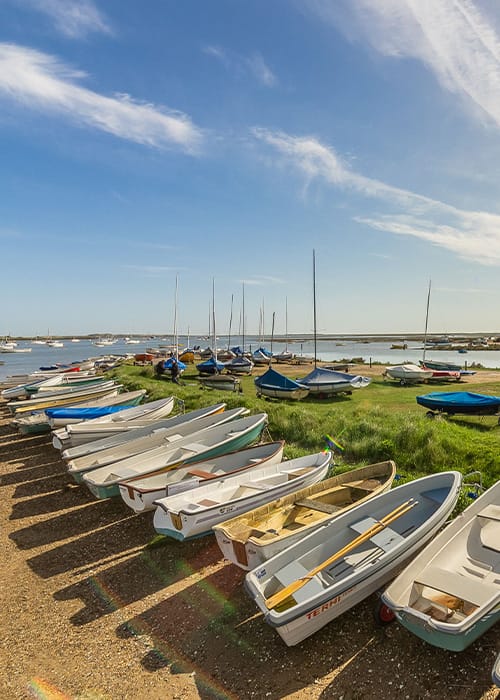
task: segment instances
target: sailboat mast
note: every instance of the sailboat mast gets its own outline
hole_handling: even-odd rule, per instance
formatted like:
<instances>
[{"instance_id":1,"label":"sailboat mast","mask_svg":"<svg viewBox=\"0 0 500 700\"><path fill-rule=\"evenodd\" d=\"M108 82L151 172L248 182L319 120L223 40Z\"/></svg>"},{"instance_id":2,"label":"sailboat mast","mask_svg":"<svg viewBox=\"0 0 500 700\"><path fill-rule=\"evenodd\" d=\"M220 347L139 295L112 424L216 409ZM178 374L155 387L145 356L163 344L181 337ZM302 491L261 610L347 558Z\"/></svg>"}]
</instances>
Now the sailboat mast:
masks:
<instances>
[{"instance_id":1,"label":"sailboat mast","mask_svg":"<svg viewBox=\"0 0 500 700\"><path fill-rule=\"evenodd\" d=\"M425 360L427 340L428 325L429 309L431 289L431 280L429 280L429 285L427 298L426 315L425 328L424 335L423 352L423 356L422 363L425 364Z\"/></svg>"},{"instance_id":2,"label":"sailboat mast","mask_svg":"<svg viewBox=\"0 0 500 700\"><path fill-rule=\"evenodd\" d=\"M231 297L230 316L229 326L228 341L227 349L229 350L230 349L231 339L232 321L233 315L233 300L234 296L232 293Z\"/></svg>"},{"instance_id":3,"label":"sailboat mast","mask_svg":"<svg viewBox=\"0 0 500 700\"><path fill-rule=\"evenodd\" d=\"M317 328L316 305L316 281L315 258L315 251L313 248L313 318L314 340L314 367L316 370L317 364Z\"/></svg>"},{"instance_id":4,"label":"sailboat mast","mask_svg":"<svg viewBox=\"0 0 500 700\"><path fill-rule=\"evenodd\" d=\"M244 357L245 351L245 292L244 281L242 284L242 354Z\"/></svg>"},{"instance_id":5,"label":"sailboat mast","mask_svg":"<svg viewBox=\"0 0 500 700\"><path fill-rule=\"evenodd\" d=\"M213 329L214 355L215 361L217 364L217 348L216 327L215 304L215 282L213 277L212 286L212 321Z\"/></svg>"},{"instance_id":6,"label":"sailboat mast","mask_svg":"<svg viewBox=\"0 0 500 700\"><path fill-rule=\"evenodd\" d=\"M287 298L286 296L285 303L285 352L288 352L288 317L287 302Z\"/></svg>"},{"instance_id":7,"label":"sailboat mast","mask_svg":"<svg viewBox=\"0 0 500 700\"><path fill-rule=\"evenodd\" d=\"M174 352L176 360L178 360L178 342L177 319L178 295L178 275L176 275L175 294L174 317Z\"/></svg>"},{"instance_id":8,"label":"sailboat mast","mask_svg":"<svg viewBox=\"0 0 500 700\"><path fill-rule=\"evenodd\" d=\"M271 343L270 349L269 366L271 368L273 349L274 330L275 320L275 312L273 312L272 319Z\"/></svg>"}]
</instances>

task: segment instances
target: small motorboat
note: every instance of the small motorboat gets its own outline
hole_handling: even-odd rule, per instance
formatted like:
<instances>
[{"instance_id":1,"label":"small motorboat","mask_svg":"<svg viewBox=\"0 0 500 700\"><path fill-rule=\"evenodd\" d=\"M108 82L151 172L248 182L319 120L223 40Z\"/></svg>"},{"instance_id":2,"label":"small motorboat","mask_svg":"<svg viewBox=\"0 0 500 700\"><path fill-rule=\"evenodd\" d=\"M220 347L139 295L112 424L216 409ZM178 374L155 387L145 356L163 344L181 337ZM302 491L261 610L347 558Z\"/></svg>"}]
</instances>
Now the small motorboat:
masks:
<instances>
[{"instance_id":1,"label":"small motorboat","mask_svg":"<svg viewBox=\"0 0 500 700\"><path fill-rule=\"evenodd\" d=\"M453 651L462 651L500 620L500 480L486 491L449 524L400 574L381 596L381 603L394 612L399 622L416 636L435 646Z\"/></svg>"},{"instance_id":2,"label":"small motorboat","mask_svg":"<svg viewBox=\"0 0 500 700\"><path fill-rule=\"evenodd\" d=\"M156 509L153 523L157 532L181 540L189 539L211 533L213 526L226 520L229 514L235 515L240 514L281 497L286 494L319 481L326 475L331 459L331 452L323 452L249 470L222 481L216 481L183 494L168 496L155 501Z\"/></svg>"},{"instance_id":3,"label":"small motorboat","mask_svg":"<svg viewBox=\"0 0 500 700\"><path fill-rule=\"evenodd\" d=\"M246 574L245 587L264 615L264 619L275 628L288 646L297 644L377 590L386 583L435 535L449 516L459 496L462 477L459 472L452 471L433 474L404 484L373 498L330 521Z\"/></svg>"},{"instance_id":4,"label":"small motorboat","mask_svg":"<svg viewBox=\"0 0 500 700\"><path fill-rule=\"evenodd\" d=\"M214 528L218 544L225 557L238 566L246 570L250 570L296 542L330 520L371 498L390 489L396 473L396 466L392 460L362 467L337 475L279 499L271 503L224 522Z\"/></svg>"},{"instance_id":5,"label":"small motorboat","mask_svg":"<svg viewBox=\"0 0 500 700\"><path fill-rule=\"evenodd\" d=\"M386 377L397 380L403 386L428 381L432 376L432 370L428 369L424 369L414 364L402 364L404 365L391 366L387 366L383 374Z\"/></svg>"}]
</instances>

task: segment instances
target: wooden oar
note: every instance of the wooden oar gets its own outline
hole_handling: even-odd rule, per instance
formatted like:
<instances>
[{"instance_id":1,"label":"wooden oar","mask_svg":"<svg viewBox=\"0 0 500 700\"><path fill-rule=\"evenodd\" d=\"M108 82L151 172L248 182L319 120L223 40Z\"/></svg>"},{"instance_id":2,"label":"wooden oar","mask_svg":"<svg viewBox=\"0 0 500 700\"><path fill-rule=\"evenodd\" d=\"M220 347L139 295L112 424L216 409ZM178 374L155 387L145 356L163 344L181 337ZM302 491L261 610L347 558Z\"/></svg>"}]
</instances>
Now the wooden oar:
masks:
<instances>
[{"instance_id":1,"label":"wooden oar","mask_svg":"<svg viewBox=\"0 0 500 700\"><path fill-rule=\"evenodd\" d=\"M274 608L302 587L320 571L335 561L341 558L361 544L380 532L390 524L416 506L418 502L410 499L396 508L363 533L357 537L338 551L306 574L271 596L264 602L268 609Z\"/></svg>"}]
</instances>

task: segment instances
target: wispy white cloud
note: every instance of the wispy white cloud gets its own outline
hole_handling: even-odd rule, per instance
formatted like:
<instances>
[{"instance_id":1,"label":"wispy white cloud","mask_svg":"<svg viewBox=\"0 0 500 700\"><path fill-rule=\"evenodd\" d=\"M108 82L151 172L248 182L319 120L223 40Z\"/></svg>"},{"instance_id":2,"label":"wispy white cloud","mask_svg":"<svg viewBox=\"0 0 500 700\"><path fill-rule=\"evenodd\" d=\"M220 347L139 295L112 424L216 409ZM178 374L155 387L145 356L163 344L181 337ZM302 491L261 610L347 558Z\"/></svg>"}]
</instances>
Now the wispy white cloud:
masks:
<instances>
[{"instance_id":1,"label":"wispy white cloud","mask_svg":"<svg viewBox=\"0 0 500 700\"><path fill-rule=\"evenodd\" d=\"M104 33L111 34L112 30L109 24L92 0L16 0L14 1L46 15L54 24L57 31L71 38L82 38L91 33Z\"/></svg>"},{"instance_id":2,"label":"wispy white cloud","mask_svg":"<svg viewBox=\"0 0 500 700\"><path fill-rule=\"evenodd\" d=\"M86 75L67 66L52 56L27 48L12 44L0 43L0 98L15 101L31 109L61 116L81 126L91 127L123 139L157 148L169 148L176 147L192 154L198 150L202 140L202 131L195 126L187 115L151 104L134 101L130 96L121 94L109 97L80 86L77 81Z\"/></svg>"},{"instance_id":3,"label":"wispy white cloud","mask_svg":"<svg viewBox=\"0 0 500 700\"><path fill-rule=\"evenodd\" d=\"M342 30L352 40L361 40L381 54L395 59L410 58L420 61L432 72L444 89L459 95L467 102L475 107L475 112L489 117L496 126L500 126L500 13L498 5L484 0L306 0L305 7Z\"/></svg>"},{"instance_id":4,"label":"wispy white cloud","mask_svg":"<svg viewBox=\"0 0 500 700\"><path fill-rule=\"evenodd\" d=\"M249 286L261 286L278 284L284 284L285 280L277 277L271 276L260 275L258 276L253 276L239 281L239 282Z\"/></svg>"},{"instance_id":5,"label":"wispy white cloud","mask_svg":"<svg viewBox=\"0 0 500 700\"><path fill-rule=\"evenodd\" d=\"M128 270L133 270L141 273L145 276L150 277L162 277L166 273L176 273L182 271L186 271L187 268L174 267L170 266L157 266L147 265L129 264L125 264L121 267Z\"/></svg>"},{"instance_id":6,"label":"wispy white cloud","mask_svg":"<svg viewBox=\"0 0 500 700\"><path fill-rule=\"evenodd\" d=\"M231 70L237 74L241 75L251 73L256 80L266 87L273 87L277 84L278 80L275 74L267 64L263 56L258 51L249 56L241 55L223 48L217 45L207 45L202 48L203 52L221 62L227 70Z\"/></svg>"},{"instance_id":7,"label":"wispy white cloud","mask_svg":"<svg viewBox=\"0 0 500 700\"><path fill-rule=\"evenodd\" d=\"M260 53L256 53L247 59L247 63L250 69L258 81L265 86L272 87L277 83L277 79L275 75L269 67Z\"/></svg>"},{"instance_id":8,"label":"wispy white cloud","mask_svg":"<svg viewBox=\"0 0 500 700\"><path fill-rule=\"evenodd\" d=\"M393 208L394 212L354 218L356 221L374 229L402 236L411 236L448 250L465 259L475 261L483 265L500 266L500 215L487 212L463 210L448 204L364 176L352 170L333 148L326 146L313 137L296 137L280 132L273 132L256 127L253 131L254 136L276 150L287 163L292 163L307 179L320 178L332 186L376 199Z\"/></svg>"}]
</instances>

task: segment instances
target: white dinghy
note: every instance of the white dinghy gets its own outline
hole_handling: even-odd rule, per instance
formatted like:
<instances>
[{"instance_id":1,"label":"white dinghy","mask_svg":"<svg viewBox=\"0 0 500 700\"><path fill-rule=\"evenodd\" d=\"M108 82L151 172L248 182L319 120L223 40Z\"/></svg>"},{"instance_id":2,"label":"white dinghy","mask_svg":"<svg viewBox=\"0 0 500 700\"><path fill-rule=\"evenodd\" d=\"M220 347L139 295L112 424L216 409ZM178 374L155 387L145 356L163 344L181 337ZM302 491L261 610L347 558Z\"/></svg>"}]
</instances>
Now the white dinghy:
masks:
<instances>
[{"instance_id":1,"label":"white dinghy","mask_svg":"<svg viewBox=\"0 0 500 700\"><path fill-rule=\"evenodd\" d=\"M120 494L125 503L136 512L154 509L154 501L172 495L193 489L208 483L212 480L222 480L228 477L232 477L241 472L261 466L278 463L282 461L284 441L264 443L210 459L197 462L171 470L167 470L125 481L119 485Z\"/></svg>"},{"instance_id":2,"label":"white dinghy","mask_svg":"<svg viewBox=\"0 0 500 700\"><path fill-rule=\"evenodd\" d=\"M205 429L228 423L249 411L244 406L226 411L221 411L193 421L188 421L165 427L160 427L143 436L109 448L68 460L66 465L73 476L114 463L159 447L167 447L190 435Z\"/></svg>"},{"instance_id":3,"label":"white dinghy","mask_svg":"<svg viewBox=\"0 0 500 700\"><path fill-rule=\"evenodd\" d=\"M288 646L296 645L385 584L428 541L432 538L448 517L459 495L462 475L457 472L443 472L412 481L369 500L326 524L249 572L245 580L246 589L263 613L266 621L275 628Z\"/></svg>"},{"instance_id":4,"label":"white dinghy","mask_svg":"<svg viewBox=\"0 0 500 700\"><path fill-rule=\"evenodd\" d=\"M418 366L412 363L394 366L387 366L383 375L384 376L399 381L401 386L423 382L424 382L432 378L433 371Z\"/></svg>"},{"instance_id":5,"label":"white dinghy","mask_svg":"<svg viewBox=\"0 0 500 700\"><path fill-rule=\"evenodd\" d=\"M170 445L155 448L142 453L83 474L83 481L97 498L106 498L119 495L119 483L134 477L152 473L165 468L175 468L184 464L220 455L246 446L257 440L267 423L267 413L262 413L232 421L226 424L194 432ZM81 480L82 475L74 474L76 480Z\"/></svg>"},{"instance_id":6,"label":"white dinghy","mask_svg":"<svg viewBox=\"0 0 500 700\"><path fill-rule=\"evenodd\" d=\"M142 420L151 421L166 417L172 412L175 402L175 396L170 396L127 409L119 413L101 417L66 426L65 428L53 430L53 446L57 449L63 449L95 440L116 432L124 432L131 429L133 422Z\"/></svg>"},{"instance_id":7,"label":"white dinghy","mask_svg":"<svg viewBox=\"0 0 500 700\"><path fill-rule=\"evenodd\" d=\"M147 436L158 430L167 429L220 413L224 411L226 407L226 403L213 404L213 405L159 420L152 420L130 421L130 429L118 432L113 434L108 437L102 438L64 449L61 454L62 458L67 461L113 447L123 446L126 442Z\"/></svg>"},{"instance_id":8,"label":"white dinghy","mask_svg":"<svg viewBox=\"0 0 500 700\"><path fill-rule=\"evenodd\" d=\"M319 481L326 475L331 459L331 452L322 452L251 470L235 476L200 487L194 491L166 497L155 501L156 508L153 524L158 533L168 535L176 539L183 540L208 534L213 526L226 520L229 515L234 516L281 497L286 494Z\"/></svg>"},{"instance_id":9,"label":"white dinghy","mask_svg":"<svg viewBox=\"0 0 500 700\"><path fill-rule=\"evenodd\" d=\"M382 602L395 612L398 621L415 635L436 646L453 651L462 651L500 619L500 480L469 506L432 541L395 580L382 595Z\"/></svg>"}]
</instances>

